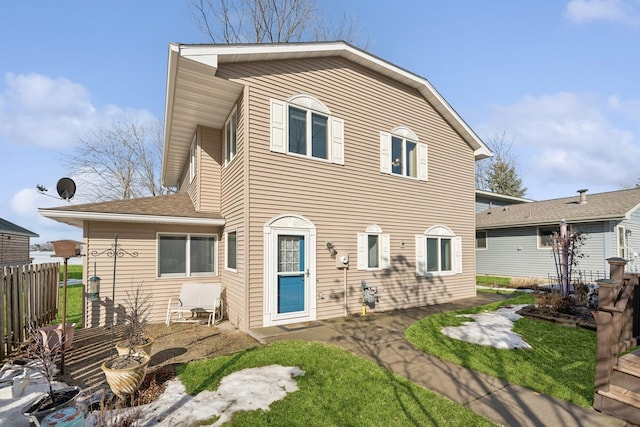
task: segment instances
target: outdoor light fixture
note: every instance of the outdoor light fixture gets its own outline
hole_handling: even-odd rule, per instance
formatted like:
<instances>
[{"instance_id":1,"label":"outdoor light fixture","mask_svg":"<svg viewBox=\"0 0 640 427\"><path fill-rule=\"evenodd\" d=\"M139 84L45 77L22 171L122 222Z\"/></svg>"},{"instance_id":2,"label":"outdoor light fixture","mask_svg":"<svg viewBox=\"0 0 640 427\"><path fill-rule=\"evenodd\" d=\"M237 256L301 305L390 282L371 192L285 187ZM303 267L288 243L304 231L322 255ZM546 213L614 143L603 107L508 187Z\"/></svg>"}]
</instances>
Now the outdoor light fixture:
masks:
<instances>
[{"instance_id":1,"label":"outdoor light fixture","mask_svg":"<svg viewBox=\"0 0 640 427\"><path fill-rule=\"evenodd\" d=\"M327 242L326 246L332 256L335 256L337 253L337 251L334 246L332 242Z\"/></svg>"}]
</instances>

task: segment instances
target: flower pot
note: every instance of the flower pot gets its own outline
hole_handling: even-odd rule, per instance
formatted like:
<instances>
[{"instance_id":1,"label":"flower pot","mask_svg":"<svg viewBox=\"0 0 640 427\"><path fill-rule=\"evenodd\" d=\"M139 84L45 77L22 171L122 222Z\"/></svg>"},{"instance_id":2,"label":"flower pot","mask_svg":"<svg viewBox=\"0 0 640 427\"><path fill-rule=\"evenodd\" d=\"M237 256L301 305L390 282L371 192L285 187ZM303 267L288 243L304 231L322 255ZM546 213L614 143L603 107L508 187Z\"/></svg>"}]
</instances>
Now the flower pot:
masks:
<instances>
[{"instance_id":1,"label":"flower pot","mask_svg":"<svg viewBox=\"0 0 640 427\"><path fill-rule=\"evenodd\" d=\"M47 393L39 397L23 408L22 414L36 425L40 425L41 421L49 414L66 407L73 406L81 390L80 387L67 387L60 389L54 391L55 402L44 406L43 405L49 398L49 394Z\"/></svg>"},{"instance_id":2,"label":"flower pot","mask_svg":"<svg viewBox=\"0 0 640 427\"><path fill-rule=\"evenodd\" d=\"M62 325L50 325L38 328L38 330L42 336L45 347L48 351L52 350L59 351L61 350L60 345L62 341ZM64 350L68 350L72 345L76 323L67 323L64 330L65 336Z\"/></svg>"},{"instance_id":3,"label":"flower pot","mask_svg":"<svg viewBox=\"0 0 640 427\"><path fill-rule=\"evenodd\" d=\"M153 338L147 338L147 343L142 345L134 346L133 349L133 353L143 352L151 356L151 350L152 346L155 341ZM129 352L129 348L124 341L122 341L117 343L115 347L117 351L119 356L126 356Z\"/></svg>"},{"instance_id":4,"label":"flower pot","mask_svg":"<svg viewBox=\"0 0 640 427\"><path fill-rule=\"evenodd\" d=\"M105 374L106 380L112 392L118 397L123 399L127 396L133 394L141 384L144 379L150 360L150 356L145 353L141 352L130 356L117 356L104 362L101 366L101 368ZM129 365L124 367L118 365Z\"/></svg>"}]
</instances>

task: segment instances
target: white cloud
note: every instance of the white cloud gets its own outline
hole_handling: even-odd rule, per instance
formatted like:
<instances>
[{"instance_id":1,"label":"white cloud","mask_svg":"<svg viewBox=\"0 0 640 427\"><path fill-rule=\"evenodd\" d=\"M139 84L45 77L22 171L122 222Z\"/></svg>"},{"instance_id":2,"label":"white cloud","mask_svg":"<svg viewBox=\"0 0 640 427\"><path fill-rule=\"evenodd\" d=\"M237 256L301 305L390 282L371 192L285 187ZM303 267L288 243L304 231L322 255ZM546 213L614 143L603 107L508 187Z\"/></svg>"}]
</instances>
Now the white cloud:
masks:
<instances>
[{"instance_id":1,"label":"white cloud","mask_svg":"<svg viewBox=\"0 0 640 427\"><path fill-rule=\"evenodd\" d=\"M578 23L586 23L600 21L619 23L630 25L636 25L640 24L640 6L638 0L572 0L567 3L566 12L566 16L571 20Z\"/></svg>"},{"instance_id":2,"label":"white cloud","mask_svg":"<svg viewBox=\"0 0 640 427\"><path fill-rule=\"evenodd\" d=\"M4 79L4 86L0 88L0 139L12 144L19 144L61 149L70 147L77 143L79 138L83 133L101 123L107 123L118 117L124 117L147 121L154 116L145 110L124 109L111 105L98 109L91 103L89 91L82 85L63 78L56 79L38 74L19 74L7 73Z\"/></svg>"},{"instance_id":3,"label":"white cloud","mask_svg":"<svg viewBox=\"0 0 640 427\"><path fill-rule=\"evenodd\" d=\"M523 179L523 185L529 189L527 196L538 199L571 196L578 188L588 188L593 192L619 189L622 183L636 182L638 173L635 159L640 158L640 141L637 135L640 128L628 126L629 109L623 106L636 105L638 101L615 98L603 99L596 96L562 92L554 95L526 96L513 105L493 107L493 117L478 129L482 135L494 135L505 131L514 133L512 149L515 153L520 175Z\"/></svg>"}]
</instances>

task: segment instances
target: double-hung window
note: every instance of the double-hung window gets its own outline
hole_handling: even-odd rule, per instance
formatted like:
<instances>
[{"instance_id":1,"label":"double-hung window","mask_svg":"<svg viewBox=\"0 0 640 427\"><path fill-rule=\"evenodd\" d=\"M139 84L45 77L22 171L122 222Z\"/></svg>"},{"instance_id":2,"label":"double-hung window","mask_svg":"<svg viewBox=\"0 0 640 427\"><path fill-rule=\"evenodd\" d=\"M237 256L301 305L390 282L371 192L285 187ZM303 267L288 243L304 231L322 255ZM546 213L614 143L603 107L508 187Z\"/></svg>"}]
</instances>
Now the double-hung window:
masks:
<instances>
[{"instance_id":1,"label":"double-hung window","mask_svg":"<svg viewBox=\"0 0 640 427\"><path fill-rule=\"evenodd\" d=\"M216 237L212 235L170 234L160 234L158 237L158 277L207 276L215 275L216 271Z\"/></svg>"},{"instance_id":2,"label":"double-hung window","mask_svg":"<svg viewBox=\"0 0 640 427\"><path fill-rule=\"evenodd\" d=\"M344 164L344 121L332 116L328 108L318 100L308 95L300 95L292 98L287 102L271 100L271 141L270 145L271 151L289 154L314 159L327 161L337 164Z\"/></svg>"},{"instance_id":3,"label":"double-hung window","mask_svg":"<svg viewBox=\"0 0 640 427\"><path fill-rule=\"evenodd\" d=\"M388 234L383 234L382 230L379 226L374 224L368 227L364 233L358 233L358 249L357 270L377 270L390 268L390 238Z\"/></svg>"},{"instance_id":4,"label":"double-hung window","mask_svg":"<svg viewBox=\"0 0 640 427\"><path fill-rule=\"evenodd\" d=\"M408 139L392 136L391 141L392 160L391 169L391 174L401 175L416 178L417 176L417 143Z\"/></svg>"},{"instance_id":5,"label":"double-hung window","mask_svg":"<svg viewBox=\"0 0 640 427\"><path fill-rule=\"evenodd\" d=\"M455 235L449 228L442 226L433 226L423 234L416 235L416 275L431 277L429 276L452 275L462 272L461 245L461 239Z\"/></svg>"},{"instance_id":6,"label":"double-hung window","mask_svg":"<svg viewBox=\"0 0 640 427\"><path fill-rule=\"evenodd\" d=\"M329 160L328 137L328 117L324 115L311 111L289 106L288 111L289 134L288 151L290 153L313 157L319 159Z\"/></svg>"},{"instance_id":7,"label":"double-hung window","mask_svg":"<svg viewBox=\"0 0 640 427\"><path fill-rule=\"evenodd\" d=\"M383 173L407 177L425 181L428 179L428 154L427 145L419 142L417 136L409 129L405 127L399 127L394 129L391 133L384 132L380 132L380 171Z\"/></svg>"},{"instance_id":8,"label":"double-hung window","mask_svg":"<svg viewBox=\"0 0 640 427\"><path fill-rule=\"evenodd\" d=\"M226 164L230 163L234 159L236 155L237 149L237 131L238 123L237 110L235 107L227 120L224 127L225 147L225 158Z\"/></svg>"}]
</instances>

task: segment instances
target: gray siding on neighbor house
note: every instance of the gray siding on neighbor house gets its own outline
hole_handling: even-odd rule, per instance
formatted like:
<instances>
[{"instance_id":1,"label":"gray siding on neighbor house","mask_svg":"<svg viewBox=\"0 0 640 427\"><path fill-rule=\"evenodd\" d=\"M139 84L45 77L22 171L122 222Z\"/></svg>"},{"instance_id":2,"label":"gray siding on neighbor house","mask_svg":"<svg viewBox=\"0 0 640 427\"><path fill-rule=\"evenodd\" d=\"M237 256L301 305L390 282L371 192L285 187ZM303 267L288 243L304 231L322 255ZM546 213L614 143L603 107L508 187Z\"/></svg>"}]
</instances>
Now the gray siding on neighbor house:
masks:
<instances>
[{"instance_id":1,"label":"gray siding on neighbor house","mask_svg":"<svg viewBox=\"0 0 640 427\"><path fill-rule=\"evenodd\" d=\"M640 209L636 209L630 216L630 218L623 221L621 223L626 229L630 231L626 243L627 255L626 257L629 262L627 266L628 271L635 272L640 271ZM617 242L615 230L615 224L612 228L612 237L613 241L611 245L614 251L617 249Z\"/></svg>"},{"instance_id":2,"label":"gray siding on neighbor house","mask_svg":"<svg viewBox=\"0 0 640 427\"><path fill-rule=\"evenodd\" d=\"M555 264L551 249L538 247L538 227L518 227L520 228L497 229L487 230L487 249L476 249L476 256L477 274L482 274L513 277L537 277L544 278L555 275ZM587 237L581 251L585 256L578 261L577 269L589 272L606 271L605 250L604 252L605 242L609 237L607 231L610 227L608 222L575 224L576 229L586 233Z\"/></svg>"}]
</instances>

